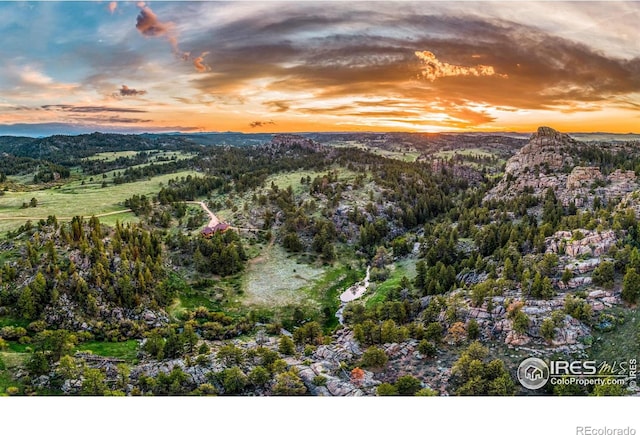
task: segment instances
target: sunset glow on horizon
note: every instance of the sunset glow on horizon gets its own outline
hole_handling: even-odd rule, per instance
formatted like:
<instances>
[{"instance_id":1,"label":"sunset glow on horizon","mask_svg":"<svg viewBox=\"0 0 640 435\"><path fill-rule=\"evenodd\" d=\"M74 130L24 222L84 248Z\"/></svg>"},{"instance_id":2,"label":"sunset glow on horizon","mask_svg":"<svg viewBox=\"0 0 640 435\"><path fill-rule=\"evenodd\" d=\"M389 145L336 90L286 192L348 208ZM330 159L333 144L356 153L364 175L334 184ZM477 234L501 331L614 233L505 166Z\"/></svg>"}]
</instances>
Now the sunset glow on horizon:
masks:
<instances>
[{"instance_id":1,"label":"sunset glow on horizon","mask_svg":"<svg viewBox=\"0 0 640 435\"><path fill-rule=\"evenodd\" d=\"M35 135L64 131L154 132L167 131L195 132L208 131L274 132L333 131L531 131L544 124L566 132L640 133L640 2L124 2L106 2L0 2L3 66L0 70L0 135L29 130Z\"/></svg>"}]
</instances>

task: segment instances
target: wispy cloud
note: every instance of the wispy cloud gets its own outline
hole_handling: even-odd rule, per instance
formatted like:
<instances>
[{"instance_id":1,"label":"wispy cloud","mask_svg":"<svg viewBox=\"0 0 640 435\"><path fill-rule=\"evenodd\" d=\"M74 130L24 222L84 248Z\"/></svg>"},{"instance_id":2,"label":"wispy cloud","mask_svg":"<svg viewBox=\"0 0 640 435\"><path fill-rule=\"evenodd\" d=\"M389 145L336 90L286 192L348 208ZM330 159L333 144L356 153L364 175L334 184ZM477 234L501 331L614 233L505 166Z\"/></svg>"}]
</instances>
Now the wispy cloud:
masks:
<instances>
[{"instance_id":1,"label":"wispy cloud","mask_svg":"<svg viewBox=\"0 0 640 435\"><path fill-rule=\"evenodd\" d=\"M59 104L57 105L45 105L41 106L42 109L47 110L62 111L80 113L95 113L108 112L131 113L146 113L146 110L130 108L123 108L103 106L79 106L73 105Z\"/></svg>"}]
</instances>

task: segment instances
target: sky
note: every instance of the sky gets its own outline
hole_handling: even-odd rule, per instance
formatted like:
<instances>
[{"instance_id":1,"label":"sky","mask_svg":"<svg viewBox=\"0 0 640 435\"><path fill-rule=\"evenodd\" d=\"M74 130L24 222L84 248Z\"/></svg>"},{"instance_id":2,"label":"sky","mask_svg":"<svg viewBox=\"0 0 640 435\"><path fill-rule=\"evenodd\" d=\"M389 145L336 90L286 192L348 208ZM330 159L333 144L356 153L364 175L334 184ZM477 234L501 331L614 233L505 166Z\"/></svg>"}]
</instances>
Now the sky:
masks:
<instances>
[{"instance_id":1,"label":"sky","mask_svg":"<svg viewBox=\"0 0 640 435\"><path fill-rule=\"evenodd\" d=\"M0 2L0 133L39 135L55 133L173 131L309 132L314 131L532 131L544 124L565 132L640 132L640 2L459 2L270 1L188 2Z\"/></svg>"}]
</instances>

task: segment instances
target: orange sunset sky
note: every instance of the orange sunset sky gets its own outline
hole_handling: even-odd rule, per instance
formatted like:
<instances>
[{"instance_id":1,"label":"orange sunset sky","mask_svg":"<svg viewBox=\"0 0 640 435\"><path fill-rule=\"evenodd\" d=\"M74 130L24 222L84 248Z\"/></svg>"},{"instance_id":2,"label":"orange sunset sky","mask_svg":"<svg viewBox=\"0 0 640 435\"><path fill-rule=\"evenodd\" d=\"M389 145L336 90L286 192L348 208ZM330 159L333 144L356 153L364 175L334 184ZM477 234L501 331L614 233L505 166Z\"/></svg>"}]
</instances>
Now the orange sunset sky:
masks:
<instances>
[{"instance_id":1,"label":"orange sunset sky","mask_svg":"<svg viewBox=\"0 0 640 435\"><path fill-rule=\"evenodd\" d=\"M566 132L640 132L640 2L312 2L182 2L0 2L3 66L0 70L0 134L40 134L89 132L218 131L266 132L299 131L531 131L544 124Z\"/></svg>"}]
</instances>

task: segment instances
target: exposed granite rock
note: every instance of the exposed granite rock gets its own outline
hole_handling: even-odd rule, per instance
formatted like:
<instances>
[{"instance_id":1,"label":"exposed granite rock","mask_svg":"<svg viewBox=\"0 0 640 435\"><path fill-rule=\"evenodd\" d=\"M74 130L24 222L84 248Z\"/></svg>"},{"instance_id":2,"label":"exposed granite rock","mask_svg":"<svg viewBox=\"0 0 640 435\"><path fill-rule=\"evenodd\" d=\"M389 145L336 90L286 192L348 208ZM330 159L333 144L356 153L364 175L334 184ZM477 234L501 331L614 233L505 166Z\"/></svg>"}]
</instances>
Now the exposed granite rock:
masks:
<instances>
[{"instance_id":1,"label":"exposed granite rock","mask_svg":"<svg viewBox=\"0 0 640 435\"><path fill-rule=\"evenodd\" d=\"M505 344L512 346L522 346L527 344L532 340L527 335L523 334L519 334L512 330L508 332L508 333L505 339Z\"/></svg>"},{"instance_id":2,"label":"exposed granite rock","mask_svg":"<svg viewBox=\"0 0 640 435\"><path fill-rule=\"evenodd\" d=\"M527 189L532 189L536 195L542 193L548 188L554 188L560 185L565 185L567 177L561 170L565 166L573 166L573 160L565 149L577 143L574 139L549 127L539 127L536 133L531 136L529 142L507 161L505 168L505 175L498 184L487 195L484 199L507 198L512 198L520 194Z\"/></svg>"},{"instance_id":3,"label":"exposed granite rock","mask_svg":"<svg viewBox=\"0 0 640 435\"><path fill-rule=\"evenodd\" d=\"M565 206L572 204L578 207L589 207L593 205L594 198L598 197L605 205L609 200L622 197L638 187L637 179L633 171L616 170L605 178L598 167L588 166L576 166L575 148L585 145L566 135L548 127L540 127L530 138L529 142L507 161L504 176L496 186L487 193L484 200L497 199L512 199L527 191L542 198L548 188L553 189L559 201Z\"/></svg>"},{"instance_id":4,"label":"exposed granite rock","mask_svg":"<svg viewBox=\"0 0 640 435\"><path fill-rule=\"evenodd\" d=\"M470 183L478 183L482 181L482 173L476 169L467 165L461 164L457 164L452 161L446 161L442 159L436 159L431 162L431 168L434 173L438 173L447 172L453 175L454 178L463 179Z\"/></svg>"},{"instance_id":5,"label":"exposed granite rock","mask_svg":"<svg viewBox=\"0 0 640 435\"><path fill-rule=\"evenodd\" d=\"M577 344L580 338L590 335L590 330L588 326L576 319L567 315L564 320L564 325L560 328L556 328L556 334L552 342L552 346L561 346Z\"/></svg>"},{"instance_id":6,"label":"exposed granite rock","mask_svg":"<svg viewBox=\"0 0 640 435\"><path fill-rule=\"evenodd\" d=\"M545 239L546 249L547 252L562 254L563 253L571 257L588 256L593 256L598 257L607 253L610 248L618 241L614 231L610 230L601 232L585 230L577 230L573 232L565 231L558 231L553 235ZM580 232L581 237L576 238Z\"/></svg>"},{"instance_id":7,"label":"exposed granite rock","mask_svg":"<svg viewBox=\"0 0 640 435\"><path fill-rule=\"evenodd\" d=\"M576 260L572 260L570 263L566 264L565 268L569 269L575 273L576 272L580 274L584 274L593 271L601 262L601 258L595 257L597 258L592 258L580 261Z\"/></svg>"},{"instance_id":8,"label":"exposed granite rock","mask_svg":"<svg viewBox=\"0 0 640 435\"><path fill-rule=\"evenodd\" d=\"M596 180L602 180L603 178L602 174L598 167L589 167L575 166L572 171L567 178L566 184L566 188L570 190L579 188L584 187L590 187L591 183Z\"/></svg>"},{"instance_id":9,"label":"exposed granite rock","mask_svg":"<svg viewBox=\"0 0 640 435\"><path fill-rule=\"evenodd\" d=\"M463 273L461 272L457 274L456 279L461 282L468 285L477 284L484 281L489 277L487 272L478 273L474 271Z\"/></svg>"},{"instance_id":10,"label":"exposed granite rock","mask_svg":"<svg viewBox=\"0 0 640 435\"><path fill-rule=\"evenodd\" d=\"M568 289L574 289L586 286L591 285L592 281L592 277L576 277L571 279L565 284L563 281L559 280L556 283L559 289L565 290Z\"/></svg>"}]
</instances>

